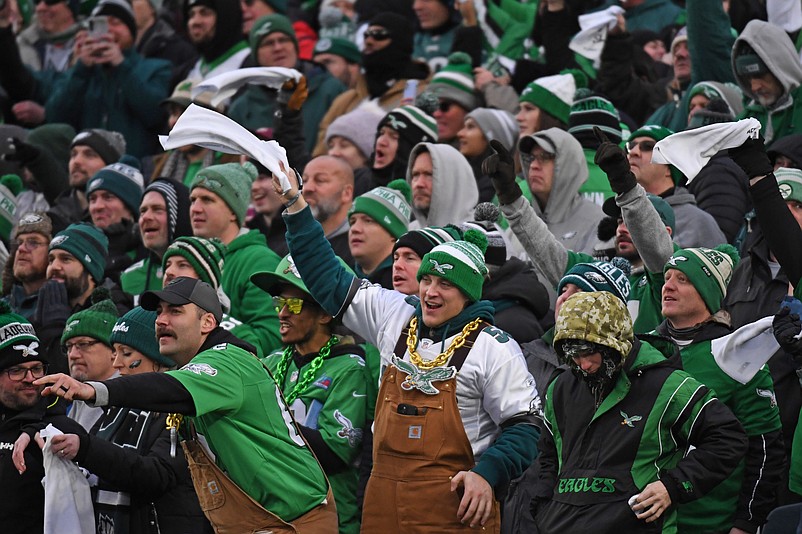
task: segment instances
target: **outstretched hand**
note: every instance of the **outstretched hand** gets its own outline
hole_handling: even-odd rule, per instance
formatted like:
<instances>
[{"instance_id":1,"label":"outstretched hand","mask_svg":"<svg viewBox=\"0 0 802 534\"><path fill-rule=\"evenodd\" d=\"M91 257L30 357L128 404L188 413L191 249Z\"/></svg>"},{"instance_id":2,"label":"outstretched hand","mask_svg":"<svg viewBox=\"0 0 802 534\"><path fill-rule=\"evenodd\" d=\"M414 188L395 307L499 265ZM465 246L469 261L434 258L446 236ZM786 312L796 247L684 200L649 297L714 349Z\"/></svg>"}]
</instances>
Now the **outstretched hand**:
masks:
<instances>
[{"instance_id":1,"label":"outstretched hand","mask_svg":"<svg viewBox=\"0 0 802 534\"><path fill-rule=\"evenodd\" d=\"M291 167L285 167L281 161L278 162L280 168L286 175L289 181L290 189L284 192L280 177L272 173L272 183L274 190L279 197L281 197L289 212L296 212L301 210L307 205L301 193L302 182L298 174Z\"/></svg>"},{"instance_id":2,"label":"outstretched hand","mask_svg":"<svg viewBox=\"0 0 802 534\"><path fill-rule=\"evenodd\" d=\"M618 194L622 194L629 191L637 185L636 178L630 169L630 165L625 151L620 147L610 141L600 128L594 127L593 132L600 144L594 157L594 161L606 174L611 187L614 192Z\"/></svg>"},{"instance_id":3,"label":"outstretched hand","mask_svg":"<svg viewBox=\"0 0 802 534\"><path fill-rule=\"evenodd\" d=\"M513 158L510 152L502 143L497 140L490 140L490 146L493 151L482 163L482 172L486 175L490 177L494 188L498 196L500 203L505 205L510 204L522 196L522 192L515 179L515 167Z\"/></svg>"},{"instance_id":4,"label":"outstretched hand","mask_svg":"<svg viewBox=\"0 0 802 534\"><path fill-rule=\"evenodd\" d=\"M78 400L91 401L95 399L95 389L90 385L79 381L63 373L47 375L34 381L33 384L37 386L43 385L46 386L41 393L42 396L56 395L69 401Z\"/></svg>"}]
</instances>

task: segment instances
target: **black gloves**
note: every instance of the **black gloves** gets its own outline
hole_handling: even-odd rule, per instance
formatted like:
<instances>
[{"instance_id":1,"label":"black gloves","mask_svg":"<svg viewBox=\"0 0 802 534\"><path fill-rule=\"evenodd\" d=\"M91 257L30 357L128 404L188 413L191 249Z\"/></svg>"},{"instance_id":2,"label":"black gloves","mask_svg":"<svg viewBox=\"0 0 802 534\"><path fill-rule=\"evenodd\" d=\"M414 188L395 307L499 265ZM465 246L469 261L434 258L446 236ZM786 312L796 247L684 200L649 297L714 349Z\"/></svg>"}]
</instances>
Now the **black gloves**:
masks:
<instances>
[{"instance_id":1,"label":"black gloves","mask_svg":"<svg viewBox=\"0 0 802 534\"><path fill-rule=\"evenodd\" d=\"M740 147L728 149L729 157L739 166L741 167L750 179L753 178L767 175L773 172L773 166L766 152L763 140L762 138L755 139L751 138L745 141Z\"/></svg>"},{"instance_id":2,"label":"black gloves","mask_svg":"<svg viewBox=\"0 0 802 534\"><path fill-rule=\"evenodd\" d=\"M611 142L598 127L594 127L594 133L600 143L595 156L594 161L607 175L608 180L613 191L617 194L622 194L627 192L634 188L637 184L635 175L631 172L629 162L626 153L617 145Z\"/></svg>"},{"instance_id":3,"label":"black gloves","mask_svg":"<svg viewBox=\"0 0 802 534\"><path fill-rule=\"evenodd\" d=\"M793 356L802 364L802 339L795 338L802 330L802 322L799 315L791 312L790 307L784 306L775 316L772 324L775 338L780 346L788 353Z\"/></svg>"},{"instance_id":4,"label":"black gloves","mask_svg":"<svg viewBox=\"0 0 802 534\"><path fill-rule=\"evenodd\" d=\"M37 158L40 153L40 149L33 145L24 142L17 138L12 138L9 148L13 151L5 155L5 159L17 161L24 166Z\"/></svg>"},{"instance_id":5,"label":"black gloves","mask_svg":"<svg viewBox=\"0 0 802 534\"><path fill-rule=\"evenodd\" d=\"M42 327L53 326L62 330L72 312L65 283L60 282L56 280L49 280L39 289L37 307L35 313L35 319L37 330Z\"/></svg>"},{"instance_id":6,"label":"black gloves","mask_svg":"<svg viewBox=\"0 0 802 534\"><path fill-rule=\"evenodd\" d=\"M494 188L496 191L500 204L505 205L511 204L523 194L515 179L515 170L514 161L509 151L497 140L491 140L490 145L494 152L482 162L482 172L490 177Z\"/></svg>"}]
</instances>

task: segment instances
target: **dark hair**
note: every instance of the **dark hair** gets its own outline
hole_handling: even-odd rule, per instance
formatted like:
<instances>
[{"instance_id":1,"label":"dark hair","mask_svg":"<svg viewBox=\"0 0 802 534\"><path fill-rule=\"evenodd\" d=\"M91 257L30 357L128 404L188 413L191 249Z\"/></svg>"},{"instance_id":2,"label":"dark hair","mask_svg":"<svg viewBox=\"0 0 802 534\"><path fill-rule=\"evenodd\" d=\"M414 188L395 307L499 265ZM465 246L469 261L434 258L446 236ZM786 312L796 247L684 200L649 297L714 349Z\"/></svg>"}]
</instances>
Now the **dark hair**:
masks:
<instances>
[{"instance_id":1,"label":"dark hair","mask_svg":"<svg viewBox=\"0 0 802 534\"><path fill-rule=\"evenodd\" d=\"M546 130L552 128L558 128L567 132L568 125L547 112L545 108L538 106L541 112L538 118L538 124L535 131L537 132Z\"/></svg>"}]
</instances>

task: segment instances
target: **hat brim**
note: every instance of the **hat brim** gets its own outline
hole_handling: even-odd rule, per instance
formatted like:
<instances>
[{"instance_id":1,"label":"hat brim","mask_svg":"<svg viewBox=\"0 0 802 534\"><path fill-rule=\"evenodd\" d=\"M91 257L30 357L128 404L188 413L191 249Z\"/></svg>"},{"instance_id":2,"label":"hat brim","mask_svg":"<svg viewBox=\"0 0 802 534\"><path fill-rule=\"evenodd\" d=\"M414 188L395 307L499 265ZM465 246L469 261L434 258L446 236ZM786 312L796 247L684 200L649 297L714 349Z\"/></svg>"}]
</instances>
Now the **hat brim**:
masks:
<instances>
[{"instance_id":1,"label":"hat brim","mask_svg":"<svg viewBox=\"0 0 802 534\"><path fill-rule=\"evenodd\" d=\"M286 276L272 272L258 272L251 275L250 279L253 284L269 294L276 295L279 291L279 285L289 285L299 289L309 295L309 290L302 281L295 277Z\"/></svg>"},{"instance_id":2,"label":"hat brim","mask_svg":"<svg viewBox=\"0 0 802 534\"><path fill-rule=\"evenodd\" d=\"M164 301L172 305L184 305L192 302L189 299L172 291L166 289L159 291L148 291L142 294L140 298L140 304L143 309L150 311L156 311L160 301Z\"/></svg>"},{"instance_id":3,"label":"hat brim","mask_svg":"<svg viewBox=\"0 0 802 534\"><path fill-rule=\"evenodd\" d=\"M530 135L520 139L518 145L520 153L529 153L536 145L545 151L550 154L556 154L556 148L550 140L544 137L537 137Z\"/></svg>"}]
</instances>

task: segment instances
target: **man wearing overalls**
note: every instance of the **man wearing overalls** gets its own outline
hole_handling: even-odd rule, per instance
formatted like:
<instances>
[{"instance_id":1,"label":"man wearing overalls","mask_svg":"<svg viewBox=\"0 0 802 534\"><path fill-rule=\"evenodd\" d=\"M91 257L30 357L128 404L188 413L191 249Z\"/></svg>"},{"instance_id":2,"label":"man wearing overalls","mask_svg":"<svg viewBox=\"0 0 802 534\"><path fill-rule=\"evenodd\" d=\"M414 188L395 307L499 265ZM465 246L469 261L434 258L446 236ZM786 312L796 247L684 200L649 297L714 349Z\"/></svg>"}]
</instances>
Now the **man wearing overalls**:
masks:
<instances>
[{"instance_id":1,"label":"man wearing overalls","mask_svg":"<svg viewBox=\"0 0 802 534\"><path fill-rule=\"evenodd\" d=\"M357 278L341 267L297 187L297 177L290 171L291 189L285 193L288 244L296 265L312 296L333 316L341 317L344 325L380 349L384 370L375 412L373 469L366 491L363 510L362 533L390 533L459 532L481 526L487 531L498 532L500 519L495 495L512 479L519 476L534 459L539 431L535 417L540 411L540 400L518 345L508 334L492 326L494 307L488 302L479 300L486 269L484 264L482 236L466 231L466 240L443 243L424 256L417 277L420 282L419 298L382 288ZM273 184L281 195L277 177Z\"/></svg>"}]
</instances>

